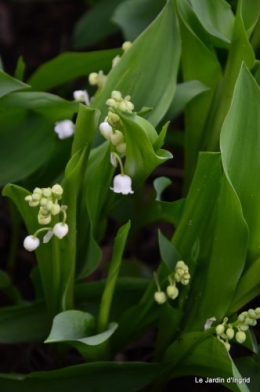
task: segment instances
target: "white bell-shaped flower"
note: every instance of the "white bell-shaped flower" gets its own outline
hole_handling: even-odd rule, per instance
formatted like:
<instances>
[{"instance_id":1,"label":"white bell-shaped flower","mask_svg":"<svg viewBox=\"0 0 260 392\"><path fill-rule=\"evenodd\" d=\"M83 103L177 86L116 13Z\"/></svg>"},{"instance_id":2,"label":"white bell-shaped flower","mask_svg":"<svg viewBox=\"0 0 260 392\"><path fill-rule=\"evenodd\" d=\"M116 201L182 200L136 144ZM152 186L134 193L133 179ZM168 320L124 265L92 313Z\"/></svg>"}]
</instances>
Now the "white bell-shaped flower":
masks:
<instances>
[{"instance_id":1,"label":"white bell-shaped flower","mask_svg":"<svg viewBox=\"0 0 260 392\"><path fill-rule=\"evenodd\" d=\"M132 190L131 186L132 184L132 180L128 175L120 174L116 176L115 175L113 183L113 187L110 188L113 192L118 193L127 194L131 193L130 194L134 193Z\"/></svg>"},{"instance_id":2,"label":"white bell-shaped flower","mask_svg":"<svg viewBox=\"0 0 260 392\"><path fill-rule=\"evenodd\" d=\"M26 250L30 251L30 252L35 250L35 249L39 247L40 243L40 240L38 238L31 235L28 235L24 240L23 245Z\"/></svg>"},{"instance_id":3,"label":"white bell-shaped flower","mask_svg":"<svg viewBox=\"0 0 260 392\"><path fill-rule=\"evenodd\" d=\"M82 102L83 102L88 106L90 105L90 101L89 96L86 90L77 90L73 92L73 96L75 101Z\"/></svg>"},{"instance_id":4,"label":"white bell-shaped flower","mask_svg":"<svg viewBox=\"0 0 260 392\"><path fill-rule=\"evenodd\" d=\"M55 236L56 236L60 239L62 239L68 233L69 229L67 224L65 223L60 222L54 225L53 232Z\"/></svg>"},{"instance_id":5,"label":"white bell-shaped flower","mask_svg":"<svg viewBox=\"0 0 260 392\"><path fill-rule=\"evenodd\" d=\"M65 121L57 122L55 125L54 130L57 134L59 138L60 139L64 139L70 137L74 134L74 123L70 120L63 120Z\"/></svg>"},{"instance_id":6,"label":"white bell-shaped flower","mask_svg":"<svg viewBox=\"0 0 260 392\"><path fill-rule=\"evenodd\" d=\"M106 139L110 139L110 138L113 133L112 128L109 124L109 123L105 121L106 122L102 122L99 127L100 132L102 136Z\"/></svg>"}]
</instances>

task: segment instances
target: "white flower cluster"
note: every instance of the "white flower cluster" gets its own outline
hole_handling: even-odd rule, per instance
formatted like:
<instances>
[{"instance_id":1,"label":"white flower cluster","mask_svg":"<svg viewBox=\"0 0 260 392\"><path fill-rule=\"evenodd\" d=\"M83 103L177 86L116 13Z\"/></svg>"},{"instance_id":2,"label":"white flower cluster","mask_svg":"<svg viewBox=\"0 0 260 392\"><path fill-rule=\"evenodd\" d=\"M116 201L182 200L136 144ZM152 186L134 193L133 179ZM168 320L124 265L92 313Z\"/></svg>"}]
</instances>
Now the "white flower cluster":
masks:
<instances>
[{"instance_id":1,"label":"white flower cluster","mask_svg":"<svg viewBox=\"0 0 260 392\"><path fill-rule=\"evenodd\" d=\"M223 322L216 327L216 334L218 338L225 346L228 352L230 349L230 345L229 340L235 338L237 342L242 344L246 339L245 331L249 330L249 326L254 326L257 324L257 320L260 318L260 307L255 309L250 309L241 313L238 317L236 321L232 323L227 323L228 319L226 316L223 321ZM236 329L236 334L235 332Z\"/></svg>"},{"instance_id":2,"label":"white flower cluster","mask_svg":"<svg viewBox=\"0 0 260 392\"><path fill-rule=\"evenodd\" d=\"M174 273L169 276L168 278L170 285L167 286L166 290L166 294L162 291L161 291L157 276L155 275L156 284L157 284L158 291L154 293L154 297L155 301L159 304L162 304L166 302L168 297L173 300L177 298L179 294L179 290L176 286L176 282L186 285L189 283L190 277L189 270L188 266L183 262L185 261L178 261L175 267Z\"/></svg>"},{"instance_id":3,"label":"white flower cluster","mask_svg":"<svg viewBox=\"0 0 260 392\"><path fill-rule=\"evenodd\" d=\"M119 128L123 128L120 118L115 112L114 109L118 109L124 112L132 113L134 106L132 102L130 102L131 97L128 95L123 99L121 92L117 91L112 91L111 96L106 102L109 107L108 115L105 119L105 121L100 124L99 129L102 136L106 139L110 141L111 145L111 152L110 161L113 166L117 167L117 162L120 164L121 174L115 176L111 189L116 193L121 193L125 195L133 193L132 188L132 180L129 176L125 174L122 161L118 153L122 154L126 154L126 144L123 132Z\"/></svg>"},{"instance_id":4,"label":"white flower cluster","mask_svg":"<svg viewBox=\"0 0 260 392\"><path fill-rule=\"evenodd\" d=\"M38 230L32 235L27 236L24 241L23 245L26 250L31 251L35 250L40 245L40 241L37 236L41 231L48 231L44 238L42 242L46 243L50 240L53 234L60 239L61 239L67 234L69 229L67 224L65 223L66 219L66 212L67 206L60 206L58 202L62 197L63 189L58 183L51 188L35 188L32 194L25 197L25 199L28 203L30 207L39 207L38 220L38 224L45 225L50 223L53 216L63 213L63 221L55 224L53 228L49 227L42 228Z\"/></svg>"}]
</instances>

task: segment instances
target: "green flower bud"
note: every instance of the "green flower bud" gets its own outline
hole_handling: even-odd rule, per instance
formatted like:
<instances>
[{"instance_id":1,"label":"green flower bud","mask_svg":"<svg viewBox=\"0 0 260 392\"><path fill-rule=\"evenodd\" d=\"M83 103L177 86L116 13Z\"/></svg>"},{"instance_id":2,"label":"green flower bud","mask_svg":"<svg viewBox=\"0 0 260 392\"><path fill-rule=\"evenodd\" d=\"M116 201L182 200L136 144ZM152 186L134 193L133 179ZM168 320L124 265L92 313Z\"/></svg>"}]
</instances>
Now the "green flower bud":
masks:
<instances>
[{"instance_id":1,"label":"green flower bud","mask_svg":"<svg viewBox=\"0 0 260 392\"><path fill-rule=\"evenodd\" d=\"M98 73L94 72L93 72L89 74L89 79L88 77L90 85L97 85L99 81L99 77Z\"/></svg>"},{"instance_id":2,"label":"green flower bud","mask_svg":"<svg viewBox=\"0 0 260 392\"><path fill-rule=\"evenodd\" d=\"M43 196L47 198L51 197L51 188L44 188L43 191Z\"/></svg>"},{"instance_id":3,"label":"green flower bud","mask_svg":"<svg viewBox=\"0 0 260 392\"><path fill-rule=\"evenodd\" d=\"M248 312L248 316L253 319L257 318L256 317L256 315L255 310L251 309L249 309Z\"/></svg>"},{"instance_id":4,"label":"green flower bud","mask_svg":"<svg viewBox=\"0 0 260 392\"><path fill-rule=\"evenodd\" d=\"M50 214L48 210L49 209L43 208L45 207L40 207L39 214L40 215L44 216L48 216Z\"/></svg>"},{"instance_id":5,"label":"green flower bud","mask_svg":"<svg viewBox=\"0 0 260 392\"><path fill-rule=\"evenodd\" d=\"M120 144L123 140L124 138L123 133L118 130L115 130L115 132L111 134L110 139L111 143L116 146L116 145Z\"/></svg>"},{"instance_id":6,"label":"green flower bud","mask_svg":"<svg viewBox=\"0 0 260 392\"><path fill-rule=\"evenodd\" d=\"M25 198L26 201L31 202L32 200L32 195L27 195Z\"/></svg>"},{"instance_id":7,"label":"green flower bud","mask_svg":"<svg viewBox=\"0 0 260 392\"><path fill-rule=\"evenodd\" d=\"M235 336L236 339L238 343L243 343L246 339L246 334L242 331L238 331Z\"/></svg>"},{"instance_id":8,"label":"green flower bud","mask_svg":"<svg viewBox=\"0 0 260 392\"><path fill-rule=\"evenodd\" d=\"M40 204L42 207L46 207L47 205L48 199L44 197L43 196L40 202Z\"/></svg>"},{"instance_id":9,"label":"green flower bud","mask_svg":"<svg viewBox=\"0 0 260 392\"><path fill-rule=\"evenodd\" d=\"M59 214L61 209L59 204L53 204L50 210L51 214L54 216L58 214Z\"/></svg>"},{"instance_id":10,"label":"green flower bud","mask_svg":"<svg viewBox=\"0 0 260 392\"><path fill-rule=\"evenodd\" d=\"M116 145L116 150L120 153L122 154L126 152L126 143L120 143Z\"/></svg>"},{"instance_id":11,"label":"green flower bud","mask_svg":"<svg viewBox=\"0 0 260 392\"><path fill-rule=\"evenodd\" d=\"M249 326L247 325L239 325L240 330L243 331L247 331L249 328Z\"/></svg>"},{"instance_id":12,"label":"green flower bud","mask_svg":"<svg viewBox=\"0 0 260 392\"><path fill-rule=\"evenodd\" d=\"M117 91L113 90L115 91L112 91L111 96L113 99L117 101L122 99L122 95L121 92Z\"/></svg>"},{"instance_id":13,"label":"green flower bud","mask_svg":"<svg viewBox=\"0 0 260 392\"><path fill-rule=\"evenodd\" d=\"M226 330L226 334L228 338L228 339L232 339L234 337L234 333L235 333L233 328L230 328L230 327Z\"/></svg>"},{"instance_id":14,"label":"green flower bud","mask_svg":"<svg viewBox=\"0 0 260 392\"><path fill-rule=\"evenodd\" d=\"M32 196L31 196L33 201L39 201L41 199L41 195L36 193L37 194L32 194Z\"/></svg>"},{"instance_id":15,"label":"green flower bud","mask_svg":"<svg viewBox=\"0 0 260 392\"><path fill-rule=\"evenodd\" d=\"M178 298L177 297L179 293L179 292L178 288L174 285L169 285L166 290L168 297L169 297L172 299Z\"/></svg>"},{"instance_id":16,"label":"green flower bud","mask_svg":"<svg viewBox=\"0 0 260 392\"><path fill-rule=\"evenodd\" d=\"M33 192L35 194L39 194L41 197L42 193L42 189L41 189L38 187L36 187Z\"/></svg>"},{"instance_id":17,"label":"green flower bud","mask_svg":"<svg viewBox=\"0 0 260 392\"><path fill-rule=\"evenodd\" d=\"M43 225L48 224L51 222L51 215L44 216L39 214L38 217L38 223Z\"/></svg>"},{"instance_id":18,"label":"green flower bud","mask_svg":"<svg viewBox=\"0 0 260 392\"><path fill-rule=\"evenodd\" d=\"M39 201L30 201L29 204L30 207L35 207L39 205Z\"/></svg>"},{"instance_id":19,"label":"green flower bud","mask_svg":"<svg viewBox=\"0 0 260 392\"><path fill-rule=\"evenodd\" d=\"M132 45L133 44L129 41L125 41L122 46L123 51L127 51Z\"/></svg>"},{"instance_id":20,"label":"green flower bud","mask_svg":"<svg viewBox=\"0 0 260 392\"><path fill-rule=\"evenodd\" d=\"M216 328L216 334L219 335L223 334L225 330L225 328L223 324L219 324Z\"/></svg>"},{"instance_id":21,"label":"green flower bud","mask_svg":"<svg viewBox=\"0 0 260 392\"><path fill-rule=\"evenodd\" d=\"M158 291L154 293L154 297L155 301L159 304L162 304L166 302L167 298L165 293L160 291Z\"/></svg>"},{"instance_id":22,"label":"green flower bud","mask_svg":"<svg viewBox=\"0 0 260 392\"><path fill-rule=\"evenodd\" d=\"M61 196L63 193L63 189L59 184L55 184L51 189L52 194L55 196Z\"/></svg>"}]
</instances>

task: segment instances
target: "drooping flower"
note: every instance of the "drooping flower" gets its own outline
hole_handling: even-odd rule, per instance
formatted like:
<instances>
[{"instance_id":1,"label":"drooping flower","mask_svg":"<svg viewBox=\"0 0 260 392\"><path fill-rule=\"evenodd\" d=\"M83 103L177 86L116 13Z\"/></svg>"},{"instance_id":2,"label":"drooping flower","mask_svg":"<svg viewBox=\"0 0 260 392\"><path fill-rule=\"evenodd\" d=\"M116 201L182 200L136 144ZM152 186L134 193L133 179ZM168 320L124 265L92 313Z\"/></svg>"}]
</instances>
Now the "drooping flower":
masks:
<instances>
[{"instance_id":1,"label":"drooping flower","mask_svg":"<svg viewBox=\"0 0 260 392\"><path fill-rule=\"evenodd\" d=\"M36 237L32 235L28 235L24 240L23 245L26 250L30 251L30 252L35 250L35 249L39 247L40 243L40 240Z\"/></svg>"},{"instance_id":2,"label":"drooping flower","mask_svg":"<svg viewBox=\"0 0 260 392\"><path fill-rule=\"evenodd\" d=\"M66 120L58 122L55 125L54 130L57 134L59 138L60 139L64 139L70 137L74 134L74 123L70 120Z\"/></svg>"},{"instance_id":3,"label":"drooping flower","mask_svg":"<svg viewBox=\"0 0 260 392\"><path fill-rule=\"evenodd\" d=\"M117 193L121 193L125 195L134 193L131 186L132 184L132 179L127 175L123 174L119 174L114 177L113 185L114 186L110 188L113 192Z\"/></svg>"},{"instance_id":4,"label":"drooping flower","mask_svg":"<svg viewBox=\"0 0 260 392\"><path fill-rule=\"evenodd\" d=\"M89 96L86 90L77 90L73 92L74 101L75 100L79 102L83 102L88 106L90 105L90 101Z\"/></svg>"},{"instance_id":5,"label":"drooping flower","mask_svg":"<svg viewBox=\"0 0 260 392\"><path fill-rule=\"evenodd\" d=\"M54 235L61 239L68 233L69 229L68 225L65 223L60 222L54 225L53 230Z\"/></svg>"},{"instance_id":6,"label":"drooping flower","mask_svg":"<svg viewBox=\"0 0 260 392\"><path fill-rule=\"evenodd\" d=\"M162 304L166 302L167 298L165 293L161 291L158 291L154 293L154 298L157 303L161 305Z\"/></svg>"}]
</instances>

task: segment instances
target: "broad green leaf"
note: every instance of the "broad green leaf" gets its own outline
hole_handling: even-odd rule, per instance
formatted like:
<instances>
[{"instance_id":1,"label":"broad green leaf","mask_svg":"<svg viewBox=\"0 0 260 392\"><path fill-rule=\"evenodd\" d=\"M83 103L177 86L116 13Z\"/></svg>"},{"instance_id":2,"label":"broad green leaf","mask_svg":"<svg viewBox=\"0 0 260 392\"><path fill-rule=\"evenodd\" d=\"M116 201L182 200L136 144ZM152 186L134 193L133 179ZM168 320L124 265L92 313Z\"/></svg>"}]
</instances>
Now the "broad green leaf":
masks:
<instances>
[{"instance_id":1,"label":"broad green leaf","mask_svg":"<svg viewBox=\"0 0 260 392\"><path fill-rule=\"evenodd\" d=\"M76 53L70 52L64 53L49 61L40 66L29 79L28 82L34 90L48 90L83 76L87 76L92 72L97 72L101 69L106 73L111 67L113 58L119 53L118 49L85 53Z\"/></svg>"},{"instance_id":2,"label":"broad green leaf","mask_svg":"<svg viewBox=\"0 0 260 392\"><path fill-rule=\"evenodd\" d=\"M0 342L4 344L14 344L28 342L39 342L46 338L50 330L51 324L47 316L46 308L44 305L43 301L38 301L34 303L26 305L27 304L3 308L0 311Z\"/></svg>"},{"instance_id":3,"label":"broad green leaf","mask_svg":"<svg viewBox=\"0 0 260 392\"><path fill-rule=\"evenodd\" d=\"M260 380L259 363L256 362L254 358L250 357L240 357L242 358L237 358L235 359L235 363L241 374L241 375L246 381L250 390L250 392L258 392L259 388Z\"/></svg>"},{"instance_id":4,"label":"broad green leaf","mask_svg":"<svg viewBox=\"0 0 260 392\"><path fill-rule=\"evenodd\" d=\"M243 64L235 88L232 103L222 129L220 144L222 153L223 165L226 175L233 186L241 202L244 217L247 223L249 230L248 258L251 263L260 255L260 213L259 209L260 197L260 180L259 176L260 164L260 158L258 152L260 147L259 142L260 114L258 108L260 104L260 93L257 84L247 69Z\"/></svg>"},{"instance_id":5,"label":"broad green leaf","mask_svg":"<svg viewBox=\"0 0 260 392\"><path fill-rule=\"evenodd\" d=\"M156 132L148 121L134 114L127 114L119 113L123 126L123 130L127 147L126 159L124 167L125 171L133 180L133 184L138 187L148 176L154 169L172 156L168 151L162 150L154 151L153 146L156 142Z\"/></svg>"},{"instance_id":6,"label":"broad green leaf","mask_svg":"<svg viewBox=\"0 0 260 392\"><path fill-rule=\"evenodd\" d=\"M176 1L180 25L180 30L182 41L182 65L183 77L185 82L196 80L209 88L209 90L197 96L186 106L185 115L185 165L186 169L185 174L185 185L186 191L192 179L196 165L199 151L205 150L204 141L205 137L204 132L204 128L207 120L208 112L213 100L215 90L222 74L221 68L215 53L205 44L205 40L199 33L199 29L192 29L190 20L194 13L188 3L182 0Z\"/></svg>"},{"instance_id":7,"label":"broad green leaf","mask_svg":"<svg viewBox=\"0 0 260 392\"><path fill-rule=\"evenodd\" d=\"M233 391L248 392L250 391L246 384L238 384L232 383L230 378L242 378L225 347L216 337L210 336L210 330L203 332L194 332L181 335L169 348L165 353L163 377L172 378L188 376L193 375L208 378L217 378L221 384L225 385L229 389ZM231 382L227 382L229 378Z\"/></svg>"},{"instance_id":8,"label":"broad green leaf","mask_svg":"<svg viewBox=\"0 0 260 392\"><path fill-rule=\"evenodd\" d=\"M177 262L178 261L182 260L182 258L171 242L159 231L158 234L158 239L160 251L161 258L162 260L165 264L167 268L169 273L173 273L175 266Z\"/></svg>"},{"instance_id":9,"label":"broad green leaf","mask_svg":"<svg viewBox=\"0 0 260 392\"><path fill-rule=\"evenodd\" d=\"M77 49L86 47L91 46L97 43L101 40L112 35L117 32L118 28L115 24L111 23L111 17L115 9L123 0L111 0L109 1L103 0L85 12L77 22L73 31L72 40L73 48Z\"/></svg>"},{"instance_id":10,"label":"broad green leaf","mask_svg":"<svg viewBox=\"0 0 260 392\"><path fill-rule=\"evenodd\" d=\"M4 344L28 343L33 342L41 342L45 340L50 332L52 320L49 320L44 300L40 299L30 304L24 304L1 308L0 313L0 342ZM111 319L116 320L130 307L138 303L144 291L148 285L147 279L129 278L119 278L116 285L114 297L111 310ZM102 281L78 284L74 286L76 307L86 312L90 312L97 316L100 304L100 299L104 290L105 284L105 280Z\"/></svg>"},{"instance_id":11,"label":"broad green leaf","mask_svg":"<svg viewBox=\"0 0 260 392\"><path fill-rule=\"evenodd\" d=\"M225 68L224 77L215 98L215 104L212 108L207 121L207 130L206 145L208 150L214 150L219 149L219 142L220 132L224 121L230 107L235 85L240 71L241 65L244 62L250 70L255 64L255 55L248 38L242 16L242 1L239 1L237 8L233 32L232 41L228 55L227 62Z\"/></svg>"},{"instance_id":12,"label":"broad green leaf","mask_svg":"<svg viewBox=\"0 0 260 392\"><path fill-rule=\"evenodd\" d=\"M205 29L212 37L213 42L218 46L223 47L228 47L231 42L234 22L234 16L232 12L229 4L224 0L191 0L191 4L199 20Z\"/></svg>"},{"instance_id":13,"label":"broad green leaf","mask_svg":"<svg viewBox=\"0 0 260 392\"><path fill-rule=\"evenodd\" d=\"M114 169L110 162L110 148L109 143L102 143L101 145L91 151L85 176L82 198L83 205L80 210L86 212L79 219L79 224L80 236L79 240L82 251L78 256L77 271L78 277L82 278L94 271L101 259L101 252L98 241L102 235L101 226L106 222L106 215L103 210L104 204L110 191L110 186ZM85 216L89 216L89 224L87 224Z\"/></svg>"},{"instance_id":14,"label":"broad green leaf","mask_svg":"<svg viewBox=\"0 0 260 392\"><path fill-rule=\"evenodd\" d=\"M180 39L178 31L177 22L171 2L169 0L166 5L158 16L141 35L137 38L133 44L123 55L119 63L110 72L104 86L92 101L91 105L100 109L102 119L107 115L107 108L105 104L106 100L110 97L112 90L118 90L122 92L123 96L127 95L131 95L131 100L134 104L137 111L141 109L145 106L155 109L146 116L154 126L162 119L169 106L174 94L180 55ZM155 54L159 60L155 62Z\"/></svg>"},{"instance_id":15,"label":"broad green leaf","mask_svg":"<svg viewBox=\"0 0 260 392\"><path fill-rule=\"evenodd\" d=\"M156 17L159 13L165 4L165 0L127 0L122 2L116 9L112 18L112 20L122 28L124 35L125 39L131 41L135 40Z\"/></svg>"},{"instance_id":16,"label":"broad green leaf","mask_svg":"<svg viewBox=\"0 0 260 392\"><path fill-rule=\"evenodd\" d=\"M163 120L163 121L170 120L174 119L176 117L184 110L186 105L196 97L201 94L211 89L199 81L195 80L191 80L180 84L176 85L176 91L171 104Z\"/></svg>"},{"instance_id":17,"label":"broad green leaf","mask_svg":"<svg viewBox=\"0 0 260 392\"><path fill-rule=\"evenodd\" d=\"M139 391L153 380L160 373L160 366L156 364L137 362L135 363L98 362L68 367L63 369L46 372L36 372L28 375L14 374L0 374L0 381L2 389L6 392L12 392L16 390L20 392L46 392L47 389L50 392L72 392L70 391L85 392L101 391L112 392L128 392Z\"/></svg>"},{"instance_id":18,"label":"broad green leaf","mask_svg":"<svg viewBox=\"0 0 260 392\"><path fill-rule=\"evenodd\" d=\"M107 326L109 327L101 333L95 334L95 322L94 318L91 314L75 310L70 310L61 313L55 316L50 334L44 343L51 343L66 342L78 350L86 360L89 360L98 358L100 348L96 346L100 346L108 340L114 332L117 327L116 323Z\"/></svg>"},{"instance_id":19,"label":"broad green leaf","mask_svg":"<svg viewBox=\"0 0 260 392\"><path fill-rule=\"evenodd\" d=\"M55 95L47 93L41 92L32 92L15 92L5 97L0 100L0 114L8 110L12 110L20 108L28 109L40 114L49 119L53 121L58 121L66 119L71 118L72 114L78 110L78 102L67 101Z\"/></svg>"},{"instance_id":20,"label":"broad green leaf","mask_svg":"<svg viewBox=\"0 0 260 392\"><path fill-rule=\"evenodd\" d=\"M48 158L49 152L56 146L57 136L54 132L54 126L55 122L71 118L75 111L77 110L78 104L73 102L69 102L51 94L28 92L14 92L0 99L0 113L1 129L0 166L1 170L0 179L0 183L3 184L24 179L40 168ZM62 144L64 141L58 141Z\"/></svg>"},{"instance_id":21,"label":"broad green leaf","mask_svg":"<svg viewBox=\"0 0 260 392\"><path fill-rule=\"evenodd\" d=\"M250 36L259 18L260 12L260 1L258 0L240 0L242 5L241 9L241 13L242 17L248 36Z\"/></svg>"},{"instance_id":22,"label":"broad green leaf","mask_svg":"<svg viewBox=\"0 0 260 392\"><path fill-rule=\"evenodd\" d=\"M260 257L258 257L249 267L242 276L239 282L231 305L228 311L228 314L233 314L259 295L260 293Z\"/></svg>"},{"instance_id":23,"label":"broad green leaf","mask_svg":"<svg viewBox=\"0 0 260 392\"><path fill-rule=\"evenodd\" d=\"M0 98L14 91L30 88L30 86L24 83L23 83L19 80L12 77L6 73L4 71L0 70Z\"/></svg>"},{"instance_id":24,"label":"broad green leaf","mask_svg":"<svg viewBox=\"0 0 260 392\"><path fill-rule=\"evenodd\" d=\"M247 226L244 220L240 203L238 198L232 187L227 179L223 177L217 208L215 228L213 236L211 253L206 263L201 266L206 272L203 276L203 284L196 295L201 299L195 303L188 316L187 328L192 329L202 329L207 319L214 316L220 322L227 312L233 299L236 288L244 267L246 257L248 233ZM223 281L229 282L223 286Z\"/></svg>"}]
</instances>

